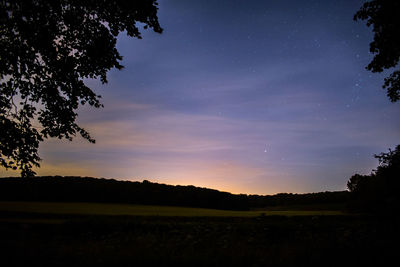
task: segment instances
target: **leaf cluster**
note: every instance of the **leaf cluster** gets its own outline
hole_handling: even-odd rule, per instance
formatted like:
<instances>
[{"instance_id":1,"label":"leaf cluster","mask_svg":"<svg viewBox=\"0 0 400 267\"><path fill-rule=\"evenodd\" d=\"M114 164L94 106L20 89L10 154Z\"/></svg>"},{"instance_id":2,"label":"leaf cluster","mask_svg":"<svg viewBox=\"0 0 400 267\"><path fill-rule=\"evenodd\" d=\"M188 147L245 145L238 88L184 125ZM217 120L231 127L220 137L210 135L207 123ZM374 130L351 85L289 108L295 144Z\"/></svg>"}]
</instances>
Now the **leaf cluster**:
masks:
<instances>
[{"instance_id":1,"label":"leaf cluster","mask_svg":"<svg viewBox=\"0 0 400 267\"><path fill-rule=\"evenodd\" d=\"M400 32L400 22L399 18L400 10L400 1L396 0L375 0L364 3L360 10L354 15L354 20L366 20L366 26L372 26L374 34L374 38L370 45L370 53L375 54L372 60L366 68L373 72L381 72L387 69L393 68L397 66L400 58L400 40L399 36ZM392 102L397 102L400 98L400 70L395 70L389 77L385 78L383 88L387 90L387 95Z\"/></svg>"},{"instance_id":2,"label":"leaf cluster","mask_svg":"<svg viewBox=\"0 0 400 267\"><path fill-rule=\"evenodd\" d=\"M32 166L39 166L38 143L46 138L53 137L71 140L78 133L90 142L95 142L88 132L76 123L78 106L88 104L96 108L101 108L100 95L95 94L85 83L85 79L99 79L103 83L107 83L107 73L111 68L122 69L121 61L122 57L116 48L117 36L125 31L129 37L141 38L138 23L144 24L144 28L151 28L158 33L162 32L157 16L157 2L153 0L124 1L120 0L109 1L105 0L8 0L0 2L0 161L1 166L14 169L20 168L23 176L33 176Z\"/></svg>"}]
</instances>

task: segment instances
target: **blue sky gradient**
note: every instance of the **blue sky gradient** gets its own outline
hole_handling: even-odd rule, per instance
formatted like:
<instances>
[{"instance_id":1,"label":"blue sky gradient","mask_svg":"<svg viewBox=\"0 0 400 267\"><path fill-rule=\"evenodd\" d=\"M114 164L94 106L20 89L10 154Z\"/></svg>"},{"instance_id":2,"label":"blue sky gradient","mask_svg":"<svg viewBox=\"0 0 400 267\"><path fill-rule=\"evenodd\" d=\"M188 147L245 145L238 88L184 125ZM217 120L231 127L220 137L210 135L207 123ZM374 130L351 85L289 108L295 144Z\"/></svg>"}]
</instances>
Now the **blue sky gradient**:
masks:
<instances>
[{"instance_id":1,"label":"blue sky gradient","mask_svg":"<svg viewBox=\"0 0 400 267\"><path fill-rule=\"evenodd\" d=\"M119 37L118 48L123 57L122 64L126 67L121 71L110 71L107 86L92 80L86 81L95 91L103 96L104 109L98 110L87 107L80 108L79 122L98 140L94 146L77 137L74 142L50 140L41 145L42 168L37 171L39 175L84 175L131 180L144 180L172 184L189 184L238 193L271 194L281 192L309 192L343 190L349 177L357 172L367 174L378 164L372 155L394 147L399 142L400 132L399 122L400 114L399 104L390 102L381 86L386 73L373 74L364 69L372 57L368 49L373 35L363 22L353 22L353 15L364 2L359 0L315 1L198 1L166 0L159 3L159 20L164 30L162 35L144 30L142 40L128 38L123 34ZM19 175L13 172L1 170L1 176Z\"/></svg>"}]
</instances>

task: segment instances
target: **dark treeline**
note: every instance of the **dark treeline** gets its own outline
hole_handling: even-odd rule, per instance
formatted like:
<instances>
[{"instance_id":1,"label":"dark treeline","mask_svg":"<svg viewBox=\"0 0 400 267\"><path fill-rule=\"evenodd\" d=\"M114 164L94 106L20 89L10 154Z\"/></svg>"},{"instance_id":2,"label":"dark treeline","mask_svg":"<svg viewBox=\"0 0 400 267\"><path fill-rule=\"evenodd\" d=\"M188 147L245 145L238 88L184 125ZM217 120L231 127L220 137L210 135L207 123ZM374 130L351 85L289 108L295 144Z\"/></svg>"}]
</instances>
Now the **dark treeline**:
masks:
<instances>
[{"instance_id":1,"label":"dark treeline","mask_svg":"<svg viewBox=\"0 0 400 267\"><path fill-rule=\"evenodd\" d=\"M281 208L287 206L309 206L313 205L318 209L341 208L345 208L349 199L350 195L348 191L340 191L330 192L325 192L311 193L301 194L285 193L281 193L274 195L268 195L264 196L256 195L248 195L247 197L248 203L251 208L258 208L279 207Z\"/></svg>"},{"instance_id":2,"label":"dark treeline","mask_svg":"<svg viewBox=\"0 0 400 267\"><path fill-rule=\"evenodd\" d=\"M5 200L44 201L81 202L125 203L153 205L179 206L242 210L247 208L246 202L244 196L232 194L215 190L190 186L175 186L150 182L146 180L142 182L122 181L111 179L84 177L76 177L46 176L47 177L24 178L4 178L0 179L0 199Z\"/></svg>"},{"instance_id":3,"label":"dark treeline","mask_svg":"<svg viewBox=\"0 0 400 267\"><path fill-rule=\"evenodd\" d=\"M110 179L83 177L76 177L46 176L48 177L24 178L18 178L12 177L0 179L0 200L19 201L46 201L79 202L125 203L138 204L179 206L237 210L248 210L254 208L264 208L280 206L297 205L313 205L346 203L348 196L348 192L327 192L304 194L280 194L268 196L237 194L233 194L216 190L191 186L177 186L155 183L150 182L146 180L142 182L122 181Z\"/></svg>"}]
</instances>

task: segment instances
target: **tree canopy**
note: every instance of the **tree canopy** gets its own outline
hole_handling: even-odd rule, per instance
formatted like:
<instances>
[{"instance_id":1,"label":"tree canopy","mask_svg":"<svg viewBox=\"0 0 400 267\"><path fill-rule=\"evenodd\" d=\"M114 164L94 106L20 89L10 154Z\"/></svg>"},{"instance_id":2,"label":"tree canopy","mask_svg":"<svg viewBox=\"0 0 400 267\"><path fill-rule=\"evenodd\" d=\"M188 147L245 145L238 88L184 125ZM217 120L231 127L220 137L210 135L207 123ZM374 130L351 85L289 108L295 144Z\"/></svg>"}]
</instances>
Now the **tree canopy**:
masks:
<instances>
[{"instance_id":1,"label":"tree canopy","mask_svg":"<svg viewBox=\"0 0 400 267\"><path fill-rule=\"evenodd\" d=\"M350 193L346 191L298 194L284 193L272 195L257 195L235 194L207 188L196 187L191 185L187 186L161 184L144 180L140 182L99 178L83 177L40 176L33 179L0 178L0 201L45 201L68 202L88 202L121 203L156 205L176 206L197 207L219 209L241 210L258 209L273 207L307 207L307 209L329 210L333 207L338 208L344 207Z\"/></svg>"},{"instance_id":2,"label":"tree canopy","mask_svg":"<svg viewBox=\"0 0 400 267\"><path fill-rule=\"evenodd\" d=\"M347 184L349 191L352 193L353 197L352 205L354 209L366 211L383 211L392 209L398 206L400 201L398 194L398 189L400 185L399 179L400 175L400 144L393 150L389 149L389 152L385 153L381 153L374 156L379 160L379 164L376 170L375 170L369 175L362 175L356 174L351 177Z\"/></svg>"},{"instance_id":3,"label":"tree canopy","mask_svg":"<svg viewBox=\"0 0 400 267\"><path fill-rule=\"evenodd\" d=\"M370 44L370 53L375 54L373 59L366 68L373 72L381 72L386 69L395 68L398 64L400 57L400 40L399 36L400 32L400 22L399 18L400 10L400 1L396 0L375 0L364 3L360 10L354 15L354 20L367 20L366 24L373 27L374 37L373 41ZM383 88L387 90L387 95L392 102L397 102L400 98L400 70L395 70L384 80Z\"/></svg>"},{"instance_id":4,"label":"tree canopy","mask_svg":"<svg viewBox=\"0 0 400 267\"><path fill-rule=\"evenodd\" d=\"M38 154L39 143L48 137L64 138L70 140L78 133L90 142L95 142L88 132L76 123L78 105L88 104L96 108L101 108L100 95L95 94L85 83L84 79L99 79L103 83L107 83L107 73L111 68L122 69L121 61L122 57L116 48L117 36L124 30L129 37L141 38L140 25L145 29L150 28L161 34L162 30L159 24L157 14L158 9L156 0L140 0L132 1L116 0L112 1L102 0L7 0L0 2L0 154L0 165L6 168L19 169L24 177L34 175L33 166L39 166L40 158Z\"/></svg>"}]
</instances>

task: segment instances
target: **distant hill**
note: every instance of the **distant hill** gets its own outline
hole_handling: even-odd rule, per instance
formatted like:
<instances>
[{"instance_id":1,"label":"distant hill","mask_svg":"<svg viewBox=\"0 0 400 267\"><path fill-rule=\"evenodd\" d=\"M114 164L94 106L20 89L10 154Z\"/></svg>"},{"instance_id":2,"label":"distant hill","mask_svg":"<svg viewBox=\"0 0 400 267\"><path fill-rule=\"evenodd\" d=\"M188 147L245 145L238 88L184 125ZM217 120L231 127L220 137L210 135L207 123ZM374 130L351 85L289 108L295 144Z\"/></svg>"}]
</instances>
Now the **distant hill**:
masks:
<instances>
[{"instance_id":1,"label":"distant hill","mask_svg":"<svg viewBox=\"0 0 400 267\"><path fill-rule=\"evenodd\" d=\"M143 182L127 181L100 178L60 176L43 176L32 178L18 178L12 177L0 178L0 200L17 201L47 201L80 202L124 203L139 204L194 207L235 210L246 210L256 208L271 208L279 206L311 205L324 206L343 204L347 201L349 193L345 191L335 192L327 192L304 194L280 194L269 196L234 194L211 189L192 186L177 186L155 183L144 180Z\"/></svg>"}]
</instances>

